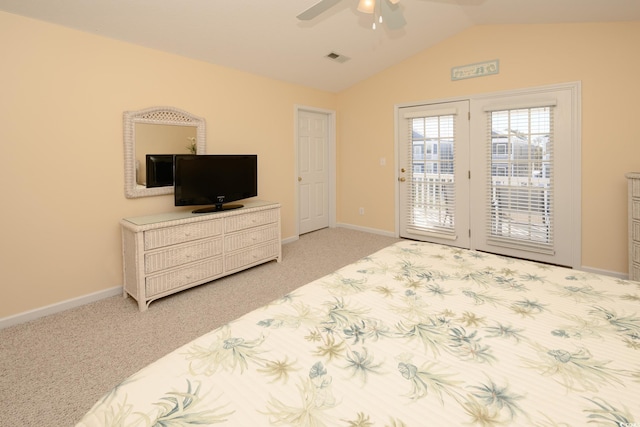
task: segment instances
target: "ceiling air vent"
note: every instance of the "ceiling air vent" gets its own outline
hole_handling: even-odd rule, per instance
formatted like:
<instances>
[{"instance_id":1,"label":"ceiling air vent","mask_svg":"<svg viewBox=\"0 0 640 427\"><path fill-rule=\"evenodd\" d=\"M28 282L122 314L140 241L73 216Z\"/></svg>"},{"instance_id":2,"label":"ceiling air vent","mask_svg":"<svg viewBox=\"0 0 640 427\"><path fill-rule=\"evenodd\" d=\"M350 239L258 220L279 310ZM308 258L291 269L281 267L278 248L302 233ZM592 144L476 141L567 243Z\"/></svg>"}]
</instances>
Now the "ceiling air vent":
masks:
<instances>
[{"instance_id":1,"label":"ceiling air vent","mask_svg":"<svg viewBox=\"0 0 640 427\"><path fill-rule=\"evenodd\" d=\"M349 60L350 60L350 58L339 54L334 52L332 52L325 56L333 61L340 63L343 63Z\"/></svg>"}]
</instances>

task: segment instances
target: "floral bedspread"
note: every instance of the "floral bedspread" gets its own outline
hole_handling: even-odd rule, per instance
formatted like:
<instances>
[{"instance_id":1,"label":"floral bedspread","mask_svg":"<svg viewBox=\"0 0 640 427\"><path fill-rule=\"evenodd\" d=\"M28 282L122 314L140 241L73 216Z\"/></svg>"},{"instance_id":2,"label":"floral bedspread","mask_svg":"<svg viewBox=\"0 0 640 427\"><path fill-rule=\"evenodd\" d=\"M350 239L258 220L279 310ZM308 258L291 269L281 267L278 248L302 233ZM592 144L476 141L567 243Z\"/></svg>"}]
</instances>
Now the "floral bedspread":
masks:
<instances>
[{"instance_id":1,"label":"floral bedspread","mask_svg":"<svg viewBox=\"0 0 640 427\"><path fill-rule=\"evenodd\" d=\"M133 375L102 398L80 422L78 426L177 426L218 424L244 427L265 426L535 426L640 426L640 283L476 252L420 242L402 241L300 288L280 300L248 314L193 341Z\"/></svg>"}]
</instances>

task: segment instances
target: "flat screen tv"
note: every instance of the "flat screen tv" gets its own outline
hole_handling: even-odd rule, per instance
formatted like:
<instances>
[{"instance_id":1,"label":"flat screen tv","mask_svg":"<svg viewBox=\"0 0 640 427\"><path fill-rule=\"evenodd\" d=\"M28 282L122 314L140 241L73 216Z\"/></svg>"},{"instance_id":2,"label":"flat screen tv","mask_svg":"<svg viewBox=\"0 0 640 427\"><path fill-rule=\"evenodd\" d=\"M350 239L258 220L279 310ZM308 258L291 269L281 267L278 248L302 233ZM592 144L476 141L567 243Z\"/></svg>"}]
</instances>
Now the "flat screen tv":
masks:
<instances>
[{"instance_id":1,"label":"flat screen tv","mask_svg":"<svg viewBox=\"0 0 640 427\"><path fill-rule=\"evenodd\" d=\"M257 196L257 155L174 155L174 186L175 206L187 206L210 205L206 207L195 209L192 213L203 213L240 208L243 204L229 204L232 202Z\"/></svg>"},{"instance_id":2,"label":"flat screen tv","mask_svg":"<svg viewBox=\"0 0 640 427\"><path fill-rule=\"evenodd\" d=\"M173 169L174 155L170 154L146 154L146 187L150 188L155 187L173 186L174 182L174 171Z\"/></svg>"}]
</instances>

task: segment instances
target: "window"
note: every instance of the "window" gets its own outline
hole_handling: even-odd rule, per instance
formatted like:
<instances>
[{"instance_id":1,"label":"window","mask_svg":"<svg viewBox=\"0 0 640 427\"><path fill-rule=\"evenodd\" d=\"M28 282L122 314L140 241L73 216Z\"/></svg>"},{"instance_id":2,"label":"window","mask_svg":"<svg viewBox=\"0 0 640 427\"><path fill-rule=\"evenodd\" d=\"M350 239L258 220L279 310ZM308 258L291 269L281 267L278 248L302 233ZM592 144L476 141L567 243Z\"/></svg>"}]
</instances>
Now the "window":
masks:
<instances>
[{"instance_id":1,"label":"window","mask_svg":"<svg viewBox=\"0 0 640 427\"><path fill-rule=\"evenodd\" d=\"M454 175L454 114L411 118L409 121L412 132L413 162L414 167L410 183L414 200L414 207L411 211L411 221L415 227L428 229L434 231L453 230L455 220L454 212L455 206ZM421 156L416 158L416 152ZM424 159L423 163L416 162Z\"/></svg>"},{"instance_id":2,"label":"window","mask_svg":"<svg viewBox=\"0 0 640 427\"><path fill-rule=\"evenodd\" d=\"M490 160L492 173L487 183L491 201L488 226L489 239L495 241L509 241L535 246L538 251L553 252L553 182L552 175L542 176L541 171L543 164L552 165L553 159L553 106L511 109L487 112L489 134L486 142L492 146L487 151L492 153ZM547 166L548 171L553 170Z\"/></svg>"}]
</instances>

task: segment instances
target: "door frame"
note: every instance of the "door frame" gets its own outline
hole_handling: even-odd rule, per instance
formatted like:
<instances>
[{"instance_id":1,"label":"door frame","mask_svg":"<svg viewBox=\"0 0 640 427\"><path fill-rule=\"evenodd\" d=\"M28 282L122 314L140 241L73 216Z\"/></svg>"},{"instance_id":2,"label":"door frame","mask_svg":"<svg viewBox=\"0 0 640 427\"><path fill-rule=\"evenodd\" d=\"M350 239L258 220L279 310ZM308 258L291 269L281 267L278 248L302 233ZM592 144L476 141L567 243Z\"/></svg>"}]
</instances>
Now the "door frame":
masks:
<instances>
[{"instance_id":1,"label":"door frame","mask_svg":"<svg viewBox=\"0 0 640 427\"><path fill-rule=\"evenodd\" d=\"M296 240L300 235L300 219L299 204L300 200L298 180L299 172L298 145L298 138L299 114L301 111L327 115L327 148L328 170L328 203L327 210L329 217L329 228L335 228L336 224L336 111L325 109L295 104L294 109L294 172L293 181L295 188L294 194L295 216L295 234Z\"/></svg>"},{"instance_id":2,"label":"door frame","mask_svg":"<svg viewBox=\"0 0 640 427\"><path fill-rule=\"evenodd\" d=\"M571 127L571 145L572 157L571 161L572 215L571 267L575 269L582 268L581 247L582 240L581 235L581 210L582 206L581 187L581 81L564 83L477 94L473 95L398 104L394 106L394 142L395 162L395 236L400 237L400 189L398 180L400 176L399 167L399 128L400 124L399 115L401 108L442 103L446 103L467 100L472 104L471 113L473 114L473 107L474 101L496 97L500 97L531 94L556 90L570 90L572 107ZM475 247L473 237L471 235L471 248ZM470 135L471 143L473 139Z\"/></svg>"}]
</instances>

